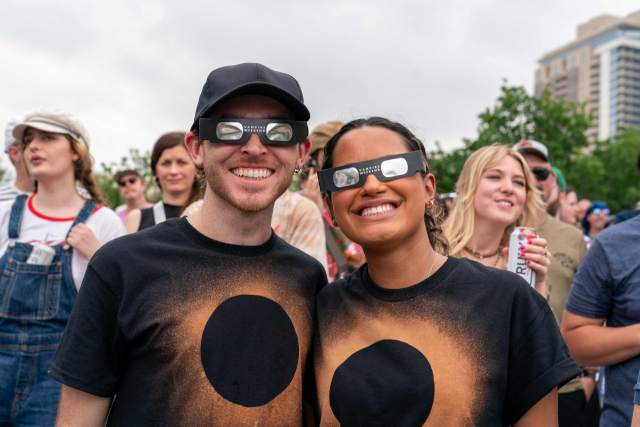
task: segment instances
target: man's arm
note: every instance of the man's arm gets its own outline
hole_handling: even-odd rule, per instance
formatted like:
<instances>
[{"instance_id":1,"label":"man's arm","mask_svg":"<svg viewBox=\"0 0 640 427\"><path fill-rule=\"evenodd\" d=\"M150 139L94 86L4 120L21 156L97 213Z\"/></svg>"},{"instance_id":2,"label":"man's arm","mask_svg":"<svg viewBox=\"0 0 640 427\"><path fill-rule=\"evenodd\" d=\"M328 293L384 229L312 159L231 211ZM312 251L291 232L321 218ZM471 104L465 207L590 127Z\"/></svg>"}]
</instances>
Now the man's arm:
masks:
<instances>
[{"instance_id":1,"label":"man's arm","mask_svg":"<svg viewBox=\"0 0 640 427\"><path fill-rule=\"evenodd\" d=\"M67 386L63 384L55 427L104 427L112 400L112 398L99 397Z\"/></svg>"},{"instance_id":2,"label":"man's arm","mask_svg":"<svg viewBox=\"0 0 640 427\"><path fill-rule=\"evenodd\" d=\"M634 408L632 422L631 427L640 427L640 404L634 404Z\"/></svg>"},{"instance_id":3,"label":"man's arm","mask_svg":"<svg viewBox=\"0 0 640 427\"><path fill-rule=\"evenodd\" d=\"M574 314L565 309L560 330L571 353L576 362L582 366L606 366L620 363L640 354L640 324L623 327L603 327L605 319L593 319Z\"/></svg>"},{"instance_id":4,"label":"man's arm","mask_svg":"<svg viewBox=\"0 0 640 427\"><path fill-rule=\"evenodd\" d=\"M551 392L540 400L519 419L514 425L514 427L558 427L558 389L556 386Z\"/></svg>"}]
</instances>

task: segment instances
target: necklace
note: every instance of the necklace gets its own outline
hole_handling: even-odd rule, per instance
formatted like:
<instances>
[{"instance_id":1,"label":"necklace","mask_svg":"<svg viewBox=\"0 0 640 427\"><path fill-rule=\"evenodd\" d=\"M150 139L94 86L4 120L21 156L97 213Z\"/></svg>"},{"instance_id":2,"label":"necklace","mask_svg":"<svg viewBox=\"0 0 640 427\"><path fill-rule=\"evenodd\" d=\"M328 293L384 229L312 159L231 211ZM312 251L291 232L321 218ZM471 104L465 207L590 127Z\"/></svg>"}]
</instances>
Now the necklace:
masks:
<instances>
[{"instance_id":1,"label":"necklace","mask_svg":"<svg viewBox=\"0 0 640 427\"><path fill-rule=\"evenodd\" d=\"M464 250L466 251L473 256L479 259L481 259L495 256L495 255L499 254L502 248L499 246L495 251L488 254L482 254L472 249L465 245Z\"/></svg>"},{"instance_id":2,"label":"necklace","mask_svg":"<svg viewBox=\"0 0 640 427\"><path fill-rule=\"evenodd\" d=\"M427 277L430 277L431 275L432 270L438 258L439 254L437 253L436 252L436 256L433 263L432 264Z\"/></svg>"}]
</instances>

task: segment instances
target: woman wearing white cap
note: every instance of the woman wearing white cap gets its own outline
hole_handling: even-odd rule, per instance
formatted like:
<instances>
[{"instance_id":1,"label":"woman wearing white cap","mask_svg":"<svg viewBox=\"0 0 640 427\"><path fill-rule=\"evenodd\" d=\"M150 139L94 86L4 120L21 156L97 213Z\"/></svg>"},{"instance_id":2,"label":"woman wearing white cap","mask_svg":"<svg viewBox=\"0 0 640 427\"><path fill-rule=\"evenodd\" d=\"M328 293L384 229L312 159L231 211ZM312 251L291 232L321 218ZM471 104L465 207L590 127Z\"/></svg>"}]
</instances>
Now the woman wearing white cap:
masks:
<instances>
[{"instance_id":1,"label":"woman wearing white cap","mask_svg":"<svg viewBox=\"0 0 640 427\"><path fill-rule=\"evenodd\" d=\"M0 268L3 272L0 282L0 364L3 368L0 383L0 424L54 426L61 384L48 376L47 369L63 333L89 260L101 245L114 238L125 234L125 229L116 214L104 206L92 173L92 161L89 151L89 138L83 125L68 113L55 109L41 109L26 115L24 121L16 126L13 132L20 145L28 172L36 180L36 191L32 196L21 195L14 201L0 202ZM83 185L89 196L88 201L77 192L76 181Z\"/></svg>"}]
</instances>

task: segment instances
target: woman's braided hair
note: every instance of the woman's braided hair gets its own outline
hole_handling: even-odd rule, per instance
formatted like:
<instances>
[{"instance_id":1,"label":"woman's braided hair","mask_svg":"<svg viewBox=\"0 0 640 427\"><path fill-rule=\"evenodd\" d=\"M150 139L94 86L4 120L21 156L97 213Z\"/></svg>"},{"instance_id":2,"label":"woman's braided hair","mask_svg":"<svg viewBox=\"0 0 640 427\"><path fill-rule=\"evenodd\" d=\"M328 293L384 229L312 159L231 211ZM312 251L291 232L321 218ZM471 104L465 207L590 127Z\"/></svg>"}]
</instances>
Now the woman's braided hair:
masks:
<instances>
[{"instance_id":1,"label":"woman's braided hair","mask_svg":"<svg viewBox=\"0 0 640 427\"><path fill-rule=\"evenodd\" d=\"M325 159L321 169L328 169L333 167L333 156L336 146L343 135L350 131L364 127L382 127L397 133L402 137L406 147L409 152L420 150L426 160L427 158L426 152L422 143L411 131L402 124L380 117L369 117L371 118L353 120L342 127L328 142L324 149ZM447 240L442 231L441 225L445 218L445 210L440 198L436 195L432 209L425 209L424 219L430 243L434 250L442 255L449 255L449 245ZM428 163L425 168L427 171L420 174L425 177L430 173ZM329 192L326 196L330 197Z\"/></svg>"}]
</instances>

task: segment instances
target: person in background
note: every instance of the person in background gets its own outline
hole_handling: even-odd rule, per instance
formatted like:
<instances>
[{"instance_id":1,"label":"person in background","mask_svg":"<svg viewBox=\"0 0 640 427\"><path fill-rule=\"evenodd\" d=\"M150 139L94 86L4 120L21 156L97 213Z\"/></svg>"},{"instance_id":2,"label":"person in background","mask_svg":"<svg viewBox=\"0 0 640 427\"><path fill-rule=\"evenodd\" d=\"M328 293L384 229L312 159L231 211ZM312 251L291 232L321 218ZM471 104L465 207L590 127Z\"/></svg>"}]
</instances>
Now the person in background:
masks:
<instances>
[{"instance_id":1,"label":"person in background","mask_svg":"<svg viewBox=\"0 0 640 427\"><path fill-rule=\"evenodd\" d=\"M440 195L439 196L441 201L442 201L445 213L445 219L447 218L449 214L453 207L454 203L457 198L457 193L455 192L450 192L448 193L444 193Z\"/></svg>"},{"instance_id":2,"label":"person in background","mask_svg":"<svg viewBox=\"0 0 640 427\"><path fill-rule=\"evenodd\" d=\"M155 144L151 156L151 167L153 175L157 184L162 191L162 200L150 208L132 210L127 216L124 223L128 233L131 233L151 227L167 219L180 217L185 208L198 200L202 199L202 188L197 179L198 171L192 160L184 143L185 133L181 132L171 132L161 136Z\"/></svg>"},{"instance_id":3,"label":"person in background","mask_svg":"<svg viewBox=\"0 0 640 427\"><path fill-rule=\"evenodd\" d=\"M117 207L115 210L121 220L124 222L127 216L132 210L136 209L140 210L150 208L154 205L147 201L145 193L147 188L147 184L136 169L125 169L116 173L113 178L118 187L119 193L125 203Z\"/></svg>"},{"instance_id":4,"label":"person in background","mask_svg":"<svg viewBox=\"0 0 640 427\"><path fill-rule=\"evenodd\" d=\"M0 202L8 200L14 200L18 195L25 194L29 195L35 190L34 181L28 172L25 164L22 158L22 153L19 146L20 144L13 135L13 130L16 125L22 121L22 119L12 119L7 125L5 129L5 151L9 157L12 164L15 169L16 177L13 183L8 183L0 185Z\"/></svg>"},{"instance_id":5,"label":"person in background","mask_svg":"<svg viewBox=\"0 0 640 427\"><path fill-rule=\"evenodd\" d=\"M583 199L578 202L579 211L578 216L578 225L581 229L582 227L582 221L586 214L587 209L588 209L592 202L588 199Z\"/></svg>"},{"instance_id":6,"label":"person in background","mask_svg":"<svg viewBox=\"0 0 640 427\"><path fill-rule=\"evenodd\" d=\"M514 150L504 145L494 144L475 151L466 161L456 184L457 200L449 216L443 226L443 231L449 242L452 256L474 260L486 266L501 269L506 268L509 242L512 231L517 227L534 227L539 214L544 208L541 202L532 177L522 156ZM547 295L546 282L547 270L551 257L547 252L545 239L539 238L532 238L529 243L520 248L521 256L536 273L535 289L543 296Z\"/></svg>"},{"instance_id":7,"label":"person in background","mask_svg":"<svg viewBox=\"0 0 640 427\"><path fill-rule=\"evenodd\" d=\"M105 207L92 173L93 162L89 150L89 137L83 125L69 113L58 109L44 108L27 114L12 132L19 145L29 177L35 180L37 191L31 195L23 194L0 203L0 267L3 271L0 290L0 425L54 426L61 388L59 382L48 376L47 370L63 334L89 261L97 250L108 241L125 234L124 226L113 211ZM76 186L77 182L83 185L89 195L90 201L79 194Z\"/></svg>"},{"instance_id":8,"label":"person in background","mask_svg":"<svg viewBox=\"0 0 640 427\"><path fill-rule=\"evenodd\" d=\"M557 388L580 372L564 344L546 301L521 278L513 273L449 256L447 241L440 228L442 205L434 204L437 180L430 172L423 144L404 126L383 118L373 117L349 122L328 142L321 177L332 215L345 233L364 248L368 262L352 274L325 287L316 298L317 322L314 346L319 425L324 426L499 426L532 427L557 425ZM454 210L469 196L460 194Z\"/></svg>"},{"instance_id":9,"label":"person in background","mask_svg":"<svg viewBox=\"0 0 640 427\"><path fill-rule=\"evenodd\" d=\"M339 121L330 121L319 125L314 128L310 135L311 143L310 153L305 167L302 172L303 176L303 187L304 195L315 203L322 214L327 244L326 248L329 277L329 282L333 281L353 272L358 267L367 262L361 247L347 238L345 234L333 222L329 211L320 191L318 180L317 171L321 169L325 157L324 148L331 137L335 135L344 124Z\"/></svg>"},{"instance_id":10,"label":"person in background","mask_svg":"<svg viewBox=\"0 0 640 427\"><path fill-rule=\"evenodd\" d=\"M593 242L577 272L566 303L561 330L572 355L580 365L605 366L605 387L600 427L627 426L631 423L634 404L634 385L640 369L640 346L638 342L640 329L640 215L602 231Z\"/></svg>"},{"instance_id":11,"label":"person in background","mask_svg":"<svg viewBox=\"0 0 640 427\"><path fill-rule=\"evenodd\" d=\"M606 226L606 221L610 211L606 203L601 201L595 201L588 208L581 222L582 228L584 232L584 239L588 249L592 245L594 238L604 230Z\"/></svg>"},{"instance_id":12,"label":"person in background","mask_svg":"<svg viewBox=\"0 0 640 427\"><path fill-rule=\"evenodd\" d=\"M577 195L576 191L572 186L567 186L560 194L560 207L557 214L556 218L564 222L572 225L576 225L578 220L579 210Z\"/></svg>"},{"instance_id":13,"label":"person in background","mask_svg":"<svg viewBox=\"0 0 640 427\"><path fill-rule=\"evenodd\" d=\"M536 226L539 236L547 240L552 257L547 276L548 294L547 300L554 314L557 324L561 324L565 304L573 279L586 251L586 247L581 233L577 228L556 219L545 209L541 213ZM597 393L595 393L595 380L591 377L575 378L559 390L558 411L560 427L597 427L600 409ZM512 147L524 156L535 180L536 186L541 192L542 199L545 203L559 193L556 177L551 166L551 161L547 147L538 141L524 140ZM587 366L582 369L590 376L594 369Z\"/></svg>"},{"instance_id":14,"label":"person in background","mask_svg":"<svg viewBox=\"0 0 640 427\"><path fill-rule=\"evenodd\" d=\"M289 244L318 260L323 266L328 275L326 244L324 225L321 213L311 200L295 192L286 191L275 201L271 223L272 228L276 234Z\"/></svg>"}]
</instances>

